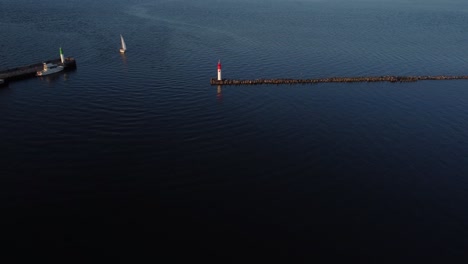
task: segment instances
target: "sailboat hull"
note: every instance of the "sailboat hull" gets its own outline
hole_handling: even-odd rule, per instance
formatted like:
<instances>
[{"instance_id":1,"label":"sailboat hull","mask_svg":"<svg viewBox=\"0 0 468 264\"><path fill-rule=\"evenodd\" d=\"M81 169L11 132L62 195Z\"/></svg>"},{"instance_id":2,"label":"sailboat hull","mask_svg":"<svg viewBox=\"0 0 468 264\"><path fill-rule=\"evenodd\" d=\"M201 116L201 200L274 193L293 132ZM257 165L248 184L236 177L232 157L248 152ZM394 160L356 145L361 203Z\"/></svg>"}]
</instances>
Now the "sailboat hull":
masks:
<instances>
[{"instance_id":1,"label":"sailboat hull","mask_svg":"<svg viewBox=\"0 0 468 264\"><path fill-rule=\"evenodd\" d=\"M121 48L120 51L120 53L125 53L125 50Z\"/></svg>"}]
</instances>

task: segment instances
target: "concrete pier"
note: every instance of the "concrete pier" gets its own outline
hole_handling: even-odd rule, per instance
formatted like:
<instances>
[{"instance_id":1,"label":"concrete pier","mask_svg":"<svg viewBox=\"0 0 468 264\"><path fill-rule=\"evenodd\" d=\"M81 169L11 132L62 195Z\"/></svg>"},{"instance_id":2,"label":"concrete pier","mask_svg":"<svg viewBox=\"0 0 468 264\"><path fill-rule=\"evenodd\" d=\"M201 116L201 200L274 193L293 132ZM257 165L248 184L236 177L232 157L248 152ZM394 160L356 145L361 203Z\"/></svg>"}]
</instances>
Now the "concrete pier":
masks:
<instances>
[{"instance_id":1,"label":"concrete pier","mask_svg":"<svg viewBox=\"0 0 468 264\"><path fill-rule=\"evenodd\" d=\"M76 68L76 63L75 59L71 57L65 58L63 65L60 58L56 59L49 60L39 63L24 66L0 71L0 85L4 84L10 81L33 77L36 76L36 72L43 69L43 63L52 63L64 66L64 71L74 69Z\"/></svg>"},{"instance_id":2,"label":"concrete pier","mask_svg":"<svg viewBox=\"0 0 468 264\"><path fill-rule=\"evenodd\" d=\"M212 85L254 85L275 84L273 85L288 84L290 85L295 84L308 84L331 83L347 83L370 82L413 82L427 80L462 80L460 79L468 80L468 75L454 76L446 76L443 75L439 76L382 76L360 77L336 77L326 78L304 79L265 79L243 80L226 79L218 80L214 78L211 78L210 83Z\"/></svg>"}]
</instances>

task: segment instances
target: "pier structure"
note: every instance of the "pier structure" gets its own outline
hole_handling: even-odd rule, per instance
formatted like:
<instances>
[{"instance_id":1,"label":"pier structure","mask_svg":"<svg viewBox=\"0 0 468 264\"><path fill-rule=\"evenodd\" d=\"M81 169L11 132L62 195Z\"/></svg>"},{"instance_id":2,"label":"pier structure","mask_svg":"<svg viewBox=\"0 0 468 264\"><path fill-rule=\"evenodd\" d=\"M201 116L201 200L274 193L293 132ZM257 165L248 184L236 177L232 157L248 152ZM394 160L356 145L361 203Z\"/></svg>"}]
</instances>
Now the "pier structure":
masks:
<instances>
[{"instance_id":1,"label":"pier structure","mask_svg":"<svg viewBox=\"0 0 468 264\"><path fill-rule=\"evenodd\" d=\"M452 76L438 75L440 76L381 76L359 77L335 77L325 78L303 79L255 79L251 80L221 79L222 80L211 78L210 83L212 85L259 85L272 84L274 85L287 84L291 85L296 84L308 84L331 83L348 83L371 82L412 82L428 80L468 80L468 75Z\"/></svg>"},{"instance_id":2,"label":"pier structure","mask_svg":"<svg viewBox=\"0 0 468 264\"><path fill-rule=\"evenodd\" d=\"M62 52L60 58L45 61L40 63L32 64L20 67L13 68L0 71L0 85L2 85L2 79L4 84L10 81L28 78L36 76L36 72L43 69L43 63L50 63L62 65L64 66L64 70L71 70L76 68L76 60L72 57L64 57Z\"/></svg>"},{"instance_id":3,"label":"pier structure","mask_svg":"<svg viewBox=\"0 0 468 264\"><path fill-rule=\"evenodd\" d=\"M288 78L272 79L221 79L221 63L219 59L218 64L218 79L212 78L210 80L210 84L218 86L218 90L221 85L266 85L274 85L287 84L291 85L296 84L308 84L331 83L351 83L374 82L412 82L428 80L468 80L468 75L458 75L452 76L448 75L428 76L377 76L345 77L314 78L310 79L292 79Z\"/></svg>"}]
</instances>

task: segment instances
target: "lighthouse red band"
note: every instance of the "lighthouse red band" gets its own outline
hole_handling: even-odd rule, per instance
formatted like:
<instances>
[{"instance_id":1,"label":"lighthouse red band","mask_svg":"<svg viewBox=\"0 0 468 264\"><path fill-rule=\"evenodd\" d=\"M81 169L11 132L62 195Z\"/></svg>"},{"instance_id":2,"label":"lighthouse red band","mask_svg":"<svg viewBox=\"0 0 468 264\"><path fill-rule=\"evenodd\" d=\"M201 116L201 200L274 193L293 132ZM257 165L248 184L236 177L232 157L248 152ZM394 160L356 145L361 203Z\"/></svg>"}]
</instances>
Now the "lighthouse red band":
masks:
<instances>
[{"instance_id":1,"label":"lighthouse red band","mask_svg":"<svg viewBox=\"0 0 468 264\"><path fill-rule=\"evenodd\" d=\"M219 59L217 67L218 71L218 79L219 81L222 80L221 73L221 63Z\"/></svg>"}]
</instances>

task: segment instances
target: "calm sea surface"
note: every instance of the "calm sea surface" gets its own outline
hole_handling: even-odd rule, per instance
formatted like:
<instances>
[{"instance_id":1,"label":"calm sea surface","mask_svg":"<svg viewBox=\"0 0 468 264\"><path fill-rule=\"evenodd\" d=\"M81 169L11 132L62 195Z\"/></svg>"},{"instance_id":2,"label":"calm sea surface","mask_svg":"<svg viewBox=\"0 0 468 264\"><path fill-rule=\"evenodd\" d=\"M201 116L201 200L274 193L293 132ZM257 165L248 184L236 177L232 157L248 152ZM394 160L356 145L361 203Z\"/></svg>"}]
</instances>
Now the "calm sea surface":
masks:
<instances>
[{"instance_id":1,"label":"calm sea surface","mask_svg":"<svg viewBox=\"0 0 468 264\"><path fill-rule=\"evenodd\" d=\"M311 78L340 76L409 75L468 75L468 2L459 0L402 1L238 0L169 0L79 0L59 1L3 0L0 4L0 70L58 57L59 47L77 60L77 71L14 82L0 89L0 177L2 240L14 249L44 248L44 253L63 252L76 257L91 251L115 256L124 252L151 253L156 260L164 254L201 260L215 258L220 263L262 261L284 259L283 263L342 260L378 263L431 260L453 263L468 259L468 81L432 81L412 83L330 84L286 86L210 86L209 79L216 76L216 63L221 58L224 78ZM118 54L120 33L124 36L129 51L124 55Z\"/></svg>"}]
</instances>

